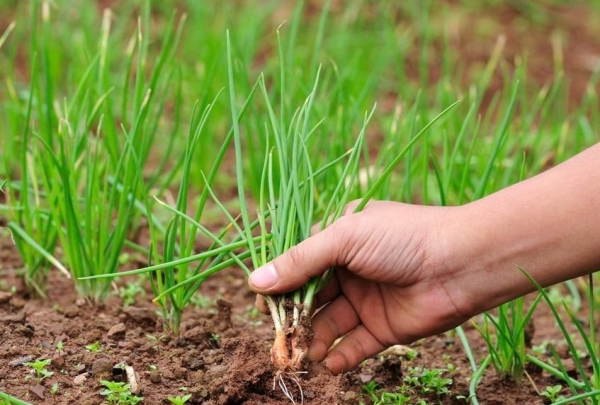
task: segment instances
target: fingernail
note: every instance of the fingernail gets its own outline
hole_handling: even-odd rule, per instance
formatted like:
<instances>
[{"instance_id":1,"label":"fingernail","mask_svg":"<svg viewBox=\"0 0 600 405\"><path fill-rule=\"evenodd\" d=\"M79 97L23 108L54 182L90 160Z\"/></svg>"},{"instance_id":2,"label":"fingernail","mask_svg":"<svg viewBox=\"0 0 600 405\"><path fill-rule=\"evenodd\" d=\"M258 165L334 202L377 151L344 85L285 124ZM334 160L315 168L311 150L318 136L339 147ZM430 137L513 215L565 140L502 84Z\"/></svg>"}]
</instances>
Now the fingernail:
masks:
<instances>
[{"instance_id":1,"label":"fingernail","mask_svg":"<svg viewBox=\"0 0 600 405\"><path fill-rule=\"evenodd\" d=\"M271 262L267 264L258 268L250 275L249 280L250 284L260 289L267 289L273 287L277 283L279 279L275 267Z\"/></svg>"}]
</instances>

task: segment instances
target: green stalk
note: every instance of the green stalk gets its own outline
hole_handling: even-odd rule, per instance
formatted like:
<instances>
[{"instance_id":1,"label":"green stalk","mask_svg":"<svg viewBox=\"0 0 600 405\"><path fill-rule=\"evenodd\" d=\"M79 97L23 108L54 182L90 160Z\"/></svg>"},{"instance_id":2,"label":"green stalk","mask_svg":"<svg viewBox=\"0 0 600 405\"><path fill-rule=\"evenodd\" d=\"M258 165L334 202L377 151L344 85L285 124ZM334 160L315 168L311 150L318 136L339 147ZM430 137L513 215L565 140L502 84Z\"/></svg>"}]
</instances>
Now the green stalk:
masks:
<instances>
[{"instance_id":1,"label":"green stalk","mask_svg":"<svg viewBox=\"0 0 600 405\"><path fill-rule=\"evenodd\" d=\"M31 404L27 402L0 391L0 399L7 402L7 404L12 405L31 405Z\"/></svg>"}]
</instances>

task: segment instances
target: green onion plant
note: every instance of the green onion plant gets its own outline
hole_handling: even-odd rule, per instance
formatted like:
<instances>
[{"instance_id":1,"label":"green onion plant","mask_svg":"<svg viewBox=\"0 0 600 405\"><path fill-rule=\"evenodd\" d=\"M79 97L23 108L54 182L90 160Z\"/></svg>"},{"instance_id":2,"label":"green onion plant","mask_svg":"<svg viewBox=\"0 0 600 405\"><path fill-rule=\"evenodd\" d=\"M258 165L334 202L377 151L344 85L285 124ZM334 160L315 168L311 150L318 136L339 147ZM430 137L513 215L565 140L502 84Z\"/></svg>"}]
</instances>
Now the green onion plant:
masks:
<instances>
[{"instance_id":1,"label":"green onion plant","mask_svg":"<svg viewBox=\"0 0 600 405\"><path fill-rule=\"evenodd\" d=\"M104 300L110 290L110 280L90 282L82 278L91 275L116 272L120 255L144 217L150 222L155 222L147 196L147 189L162 170L153 173L144 170L152 147L161 128L161 118L167 99L171 98L175 73L172 58L181 34L182 24L176 25L172 17L164 36L161 49L152 66L148 62L150 9L147 1L144 13L130 42L131 46L120 60L111 49L111 19L109 13L104 14L96 46L91 49L83 69L71 71L75 85L64 94L55 75L61 60L55 55L50 33L55 25L49 3L44 1L33 3L31 21L32 74L30 91L25 106L15 98L15 113L25 115L19 138L11 140L19 162L17 172L7 163L4 170L10 174L8 186L9 225L27 269L26 279L42 293L44 273L38 269L48 268L48 262L72 274L79 294L95 302ZM112 70L118 59L122 75L113 78ZM61 263L56 260L53 251L60 241ZM178 128L174 127L174 133L167 145L177 139ZM179 115L176 107L181 103L175 103L175 116Z\"/></svg>"},{"instance_id":2,"label":"green onion plant","mask_svg":"<svg viewBox=\"0 0 600 405\"><path fill-rule=\"evenodd\" d=\"M309 237L318 218L326 218L316 227L322 229L342 216L359 176L360 163L368 124L373 115L373 110L365 115L358 135L349 153L338 156L326 156L331 160L318 167L314 166L313 157L316 153L313 144L319 136L328 136L328 131L320 131L320 125L328 125L324 120L316 118L314 104L317 97L321 70L317 70L313 85L304 102L291 115L284 115L282 110L277 113L266 86L264 76L259 79L261 94L268 113L264 127L267 149L261 174L260 193L256 196L260 243L255 243L251 213L246 196L246 188L243 164L244 155L250 152L243 150L243 138L236 120L236 95L230 39L228 34L229 86L236 158L236 169L242 221L242 227L231 221L248 242L248 248L254 268L260 267ZM327 283L331 274L332 270L311 280L299 290L286 294L265 297L275 327L275 338L271 353L272 360L278 372L279 384L285 394L293 401L293 396L283 380L286 375L298 384L296 374L304 371L310 332L311 318L315 310L314 303L315 294ZM356 210L361 210L410 148L453 104L419 131L403 151L390 161L373 186L365 193ZM315 197L327 189L327 184L320 178L338 166L342 167L341 174L331 188L326 201ZM282 63L280 73L281 83L285 83L286 68ZM245 273L250 274L250 269L244 266ZM268 139L273 139L272 147Z\"/></svg>"},{"instance_id":3,"label":"green onion plant","mask_svg":"<svg viewBox=\"0 0 600 405\"><path fill-rule=\"evenodd\" d=\"M555 377L565 381L573 396L555 402L555 404L578 403L582 404L589 403L596 405L600 402L600 360L599 356L600 346L596 321L596 306L594 292L594 275L588 275L588 283L587 296L590 305L587 331L582 322L564 302L563 308L571 323L575 328L577 333L573 335L546 291L529 275L525 269L519 268L536 287L552 313L568 347L570 356L573 360L578 378L576 378L567 370L555 349L551 347L552 355L557 367L547 363L531 355L527 356L529 360ZM583 343L585 350L585 356L582 356L575 339ZM589 402L582 400L587 398Z\"/></svg>"}]
</instances>

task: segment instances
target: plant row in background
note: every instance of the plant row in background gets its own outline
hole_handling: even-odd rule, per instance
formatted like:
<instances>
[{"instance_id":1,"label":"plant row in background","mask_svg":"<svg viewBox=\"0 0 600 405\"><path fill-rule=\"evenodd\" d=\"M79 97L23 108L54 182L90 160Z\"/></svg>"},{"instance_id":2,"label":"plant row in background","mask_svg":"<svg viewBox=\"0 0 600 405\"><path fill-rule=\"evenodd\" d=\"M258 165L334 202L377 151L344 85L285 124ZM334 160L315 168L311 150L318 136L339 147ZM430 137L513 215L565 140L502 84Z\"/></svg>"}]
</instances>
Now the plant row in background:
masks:
<instances>
[{"instance_id":1,"label":"plant row in background","mask_svg":"<svg viewBox=\"0 0 600 405\"><path fill-rule=\"evenodd\" d=\"M349 200L374 198L450 206L470 202L536 173L593 143L599 123L597 85L600 69L592 76L585 97L576 107L566 104L566 83L559 57L555 58L555 80L538 89L527 82L527 62L519 59L512 70L502 58L503 42L498 41L488 62L466 87L460 86L460 57L445 46L441 61L441 79L430 83L428 53L432 41L447 41L448 31L427 23L433 8L426 1L419 5L363 4L379 16L372 21L352 6L336 15L326 1L319 15L308 17L304 3L298 2L284 25L270 19L280 5L271 1L261 10L249 7L222 10L192 1L182 16L149 1L126 1L115 13L84 7L64 23L65 2L40 0L16 6L17 19L0 37L2 80L0 139L2 143L0 175L4 199L0 209L22 258L25 286L44 298L48 271L54 266L74 283L80 296L99 303L110 293L113 276L147 274L168 330L178 333L182 313L206 278L227 267L241 267L247 274L310 235L311 227L322 219L336 220ZM521 381L527 361L537 364L563 380L574 396L592 396L600 387L596 357L598 346L592 308L588 333L566 307L588 353L593 372L590 378L583 360L577 362L579 378L569 377L556 354L552 365L526 352L525 331L539 300L551 301L545 292L528 308L521 299L504 305L479 328L491 352L479 363L471 357L474 376L471 390L490 363L502 374ZM314 293L328 280L325 275L289 296L267 298L277 334L273 351L276 364L282 372L299 372L305 350L302 332L285 335L311 317ZM148 268L122 272L128 252L148 257ZM410 78L404 67L413 54L420 55L417 76ZM491 80L499 71L505 86L491 94ZM587 296L591 307L597 302L591 276ZM408 29L398 29L397 14L414 23ZM229 11L238 23L226 37ZM26 49L26 66L18 65L20 47ZM568 339L573 357L580 359L575 343ZM139 235L147 229L150 242L144 245ZM198 22L208 18L215 22L213 29Z\"/></svg>"}]
</instances>

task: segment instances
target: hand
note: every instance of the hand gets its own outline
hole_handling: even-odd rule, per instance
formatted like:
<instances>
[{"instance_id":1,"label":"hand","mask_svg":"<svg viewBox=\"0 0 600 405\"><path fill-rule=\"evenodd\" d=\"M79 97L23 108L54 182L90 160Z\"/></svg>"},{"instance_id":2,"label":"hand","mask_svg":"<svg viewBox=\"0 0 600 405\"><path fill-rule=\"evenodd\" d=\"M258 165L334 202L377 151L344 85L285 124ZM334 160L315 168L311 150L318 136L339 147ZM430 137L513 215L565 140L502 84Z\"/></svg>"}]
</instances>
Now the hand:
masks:
<instances>
[{"instance_id":1,"label":"hand","mask_svg":"<svg viewBox=\"0 0 600 405\"><path fill-rule=\"evenodd\" d=\"M346 215L325 229L254 272L250 278L250 287L260 294L282 293L299 288L311 278L331 268L336 268L332 280L316 297L317 307L322 306L313 319L314 336L308 355L315 361L325 360L325 364L334 374L350 370L364 360L395 344L407 344L420 338L451 329L468 319L470 314L457 307L447 287L452 275L445 259L444 247L449 244L442 232L451 212L460 208L428 207L389 202L370 202L362 212ZM335 340L344 337L333 349L329 350ZM346 211L352 211L352 203Z\"/></svg>"},{"instance_id":2,"label":"hand","mask_svg":"<svg viewBox=\"0 0 600 405\"><path fill-rule=\"evenodd\" d=\"M249 279L250 287L260 294L274 294L295 290L312 278L331 268L335 269L332 281L317 295L317 306L322 306L313 319L314 338L308 354L315 360L322 360L335 373L343 372L392 345L409 343L423 337L451 329L474 315L535 290L534 286L519 269L523 269L543 287L590 273L600 268L600 252L597 235L600 223L600 143L545 172L476 201L459 207L427 207L388 202L371 202L361 213L349 214L254 272ZM330 351L331 346L339 336L342 340Z\"/></svg>"}]
</instances>

